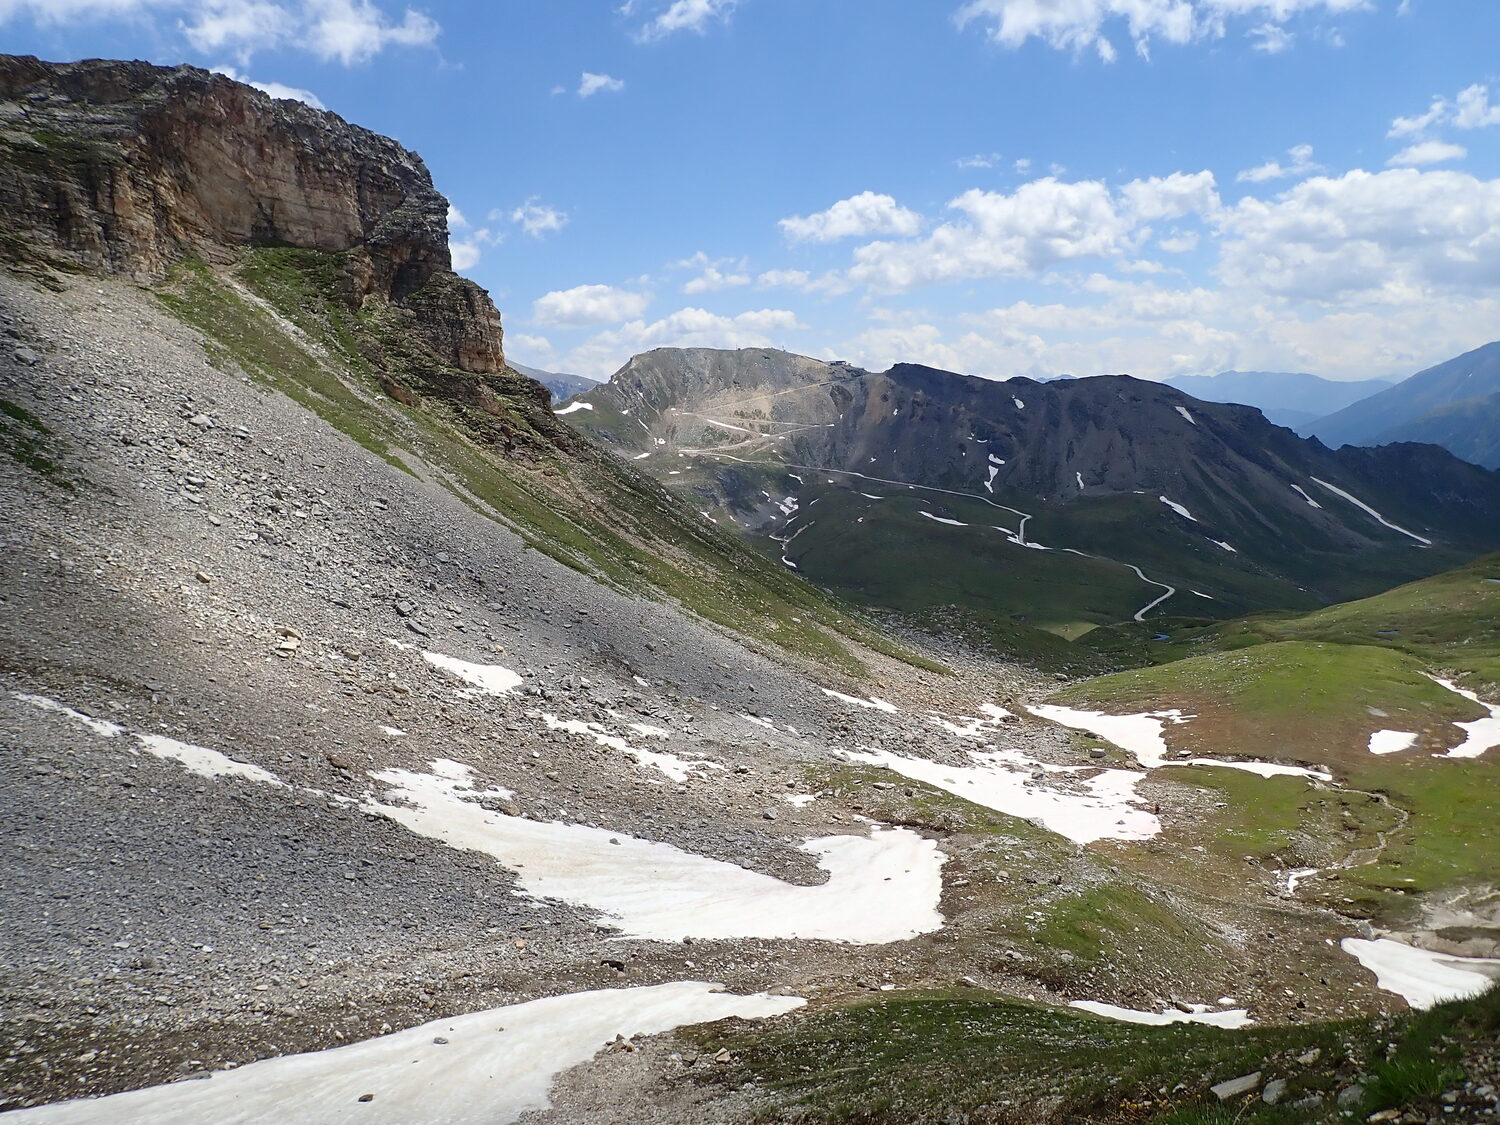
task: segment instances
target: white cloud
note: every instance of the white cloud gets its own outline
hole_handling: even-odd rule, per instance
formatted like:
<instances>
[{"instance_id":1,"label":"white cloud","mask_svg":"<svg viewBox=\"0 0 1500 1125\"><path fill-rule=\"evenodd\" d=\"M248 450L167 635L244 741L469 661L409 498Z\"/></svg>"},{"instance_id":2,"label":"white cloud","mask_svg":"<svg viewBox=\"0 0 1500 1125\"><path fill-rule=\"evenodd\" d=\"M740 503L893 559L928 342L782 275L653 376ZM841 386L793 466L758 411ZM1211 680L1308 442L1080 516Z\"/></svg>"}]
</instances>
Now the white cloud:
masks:
<instances>
[{"instance_id":1,"label":"white cloud","mask_svg":"<svg viewBox=\"0 0 1500 1125\"><path fill-rule=\"evenodd\" d=\"M1421 114L1397 118L1393 120L1387 135L1392 138L1397 138L1421 135L1433 126L1446 119L1452 109L1444 98L1435 98L1427 110Z\"/></svg>"},{"instance_id":2,"label":"white cloud","mask_svg":"<svg viewBox=\"0 0 1500 1125\"><path fill-rule=\"evenodd\" d=\"M1167 253L1178 254L1190 252L1198 247L1199 235L1195 230L1184 232L1174 232L1158 239L1157 243L1161 250Z\"/></svg>"},{"instance_id":3,"label":"white cloud","mask_svg":"<svg viewBox=\"0 0 1500 1125\"><path fill-rule=\"evenodd\" d=\"M806 216L796 216L780 220L778 225L792 242L829 242L848 237L866 237L878 234L909 236L916 234L921 228L921 215L900 206L892 196L866 191L837 202L825 211Z\"/></svg>"},{"instance_id":4,"label":"white cloud","mask_svg":"<svg viewBox=\"0 0 1500 1125\"><path fill-rule=\"evenodd\" d=\"M1279 54L1290 47L1296 37L1280 24L1268 22L1251 28L1248 33L1252 40L1252 49L1268 54Z\"/></svg>"},{"instance_id":5,"label":"white cloud","mask_svg":"<svg viewBox=\"0 0 1500 1125\"><path fill-rule=\"evenodd\" d=\"M568 290L550 292L533 302L532 320L540 325L559 327L580 327L629 320L640 316L653 300L649 293L625 290L602 284L580 285Z\"/></svg>"},{"instance_id":6,"label":"white cloud","mask_svg":"<svg viewBox=\"0 0 1500 1125\"><path fill-rule=\"evenodd\" d=\"M805 293L835 296L849 292L853 287L852 283L838 271L827 271L820 275L815 276L804 270L775 269L758 274L756 284L762 288L787 288Z\"/></svg>"},{"instance_id":7,"label":"white cloud","mask_svg":"<svg viewBox=\"0 0 1500 1125\"><path fill-rule=\"evenodd\" d=\"M700 308L685 308L654 322L635 320L590 338L569 353L563 360L566 370L603 378L613 373L632 355L660 347L698 347L721 348L772 347L784 345L787 334L805 329L792 311L777 309L761 309L728 316L714 314Z\"/></svg>"},{"instance_id":8,"label":"white cloud","mask_svg":"<svg viewBox=\"0 0 1500 1125\"><path fill-rule=\"evenodd\" d=\"M637 33L637 38L643 41L657 40L681 31L704 34L713 22L726 18L737 5L738 0L674 0L645 23ZM628 15L634 11L634 4L627 3L621 10Z\"/></svg>"},{"instance_id":9,"label":"white cloud","mask_svg":"<svg viewBox=\"0 0 1500 1125\"><path fill-rule=\"evenodd\" d=\"M961 158L955 161L955 166L961 170L990 169L999 165L1002 160L1002 153L987 153L985 154L975 154Z\"/></svg>"},{"instance_id":10,"label":"white cloud","mask_svg":"<svg viewBox=\"0 0 1500 1125\"><path fill-rule=\"evenodd\" d=\"M1441 170L1423 171L1408 168L1377 173L1356 170L1336 178L1314 177L1271 199L1244 198L1220 218L1221 248L1220 275L1229 285L1281 296L1327 303L1357 299L1398 307L1440 294L1470 290L1477 293L1500 285L1500 180L1483 181L1465 173Z\"/></svg>"},{"instance_id":11,"label":"white cloud","mask_svg":"<svg viewBox=\"0 0 1500 1125\"><path fill-rule=\"evenodd\" d=\"M346 66L366 61L388 46L431 46L440 32L440 26L428 16L407 8L399 23L393 23L369 0L305 0L305 10L309 19L305 31L307 44L315 53L326 59L337 59Z\"/></svg>"},{"instance_id":12,"label":"white cloud","mask_svg":"<svg viewBox=\"0 0 1500 1125\"><path fill-rule=\"evenodd\" d=\"M1221 207L1213 174L1207 170L1189 174L1179 172L1166 176L1133 181L1124 185L1121 194L1135 218L1144 222L1180 218L1190 214L1212 215Z\"/></svg>"},{"instance_id":13,"label":"white cloud","mask_svg":"<svg viewBox=\"0 0 1500 1125\"><path fill-rule=\"evenodd\" d=\"M1129 248L1133 222L1120 211L1106 185L1096 182L1065 183L1049 178L1026 183L1010 195L973 189L950 201L949 208L964 218L938 226L925 239L903 242L876 241L857 248L849 277L880 291L900 291L927 283L964 278L1029 275L1064 261L1091 256L1113 256ZM1157 200L1141 188L1144 204L1166 206L1170 191Z\"/></svg>"},{"instance_id":14,"label":"white cloud","mask_svg":"<svg viewBox=\"0 0 1500 1125\"><path fill-rule=\"evenodd\" d=\"M171 18L172 25L198 52L231 54L243 67L256 52L275 48L301 49L348 66L365 62L389 46L432 46L442 29L431 17L409 8L396 20L372 0L0 0L0 25L14 18L25 18L44 26L158 15ZM283 86L298 97L306 92Z\"/></svg>"},{"instance_id":15,"label":"white cloud","mask_svg":"<svg viewBox=\"0 0 1500 1125\"><path fill-rule=\"evenodd\" d=\"M625 83L621 80L606 74L599 74L583 71L577 91L578 98L588 98L599 92L619 92L625 88Z\"/></svg>"},{"instance_id":16,"label":"white cloud","mask_svg":"<svg viewBox=\"0 0 1500 1125\"><path fill-rule=\"evenodd\" d=\"M467 228L470 224L458 207L450 202L448 207L447 216L447 222L450 230Z\"/></svg>"},{"instance_id":17,"label":"white cloud","mask_svg":"<svg viewBox=\"0 0 1500 1125\"><path fill-rule=\"evenodd\" d=\"M1500 125L1500 106L1490 106L1488 86L1481 84L1475 84L1460 92L1456 99L1453 116L1453 124L1460 129L1473 129Z\"/></svg>"},{"instance_id":18,"label":"white cloud","mask_svg":"<svg viewBox=\"0 0 1500 1125\"><path fill-rule=\"evenodd\" d=\"M1421 137L1439 125L1450 125L1459 129L1468 130L1500 125L1500 106L1490 106L1488 85L1476 83L1459 92L1452 101L1442 97L1434 97L1425 113L1396 118L1392 123L1387 135L1392 138Z\"/></svg>"},{"instance_id":19,"label":"white cloud","mask_svg":"<svg viewBox=\"0 0 1500 1125\"><path fill-rule=\"evenodd\" d=\"M508 331L505 335L505 350L509 359L516 352L526 358L519 360L527 365L547 369L556 357L555 349L551 341L545 336Z\"/></svg>"},{"instance_id":20,"label":"white cloud","mask_svg":"<svg viewBox=\"0 0 1500 1125\"><path fill-rule=\"evenodd\" d=\"M1287 150L1288 162L1284 164L1277 160L1272 160L1253 168L1242 171L1236 177L1237 182L1259 183L1284 178L1300 178L1322 169L1312 159L1314 151L1312 145L1300 144Z\"/></svg>"},{"instance_id":21,"label":"white cloud","mask_svg":"<svg viewBox=\"0 0 1500 1125\"><path fill-rule=\"evenodd\" d=\"M533 197L511 211L507 216L510 222L520 225L525 233L539 239L563 229L570 220L569 215ZM498 219L503 216L503 212L491 212L491 219Z\"/></svg>"},{"instance_id":22,"label":"white cloud","mask_svg":"<svg viewBox=\"0 0 1500 1125\"><path fill-rule=\"evenodd\" d=\"M1468 154L1467 149L1460 145L1436 140L1427 140L1412 144L1391 157L1387 162L1388 167L1407 167L1422 166L1465 158Z\"/></svg>"},{"instance_id":23,"label":"white cloud","mask_svg":"<svg viewBox=\"0 0 1500 1125\"><path fill-rule=\"evenodd\" d=\"M476 241L450 241L449 247L453 270L461 273L474 267L478 264L481 258L481 249Z\"/></svg>"},{"instance_id":24,"label":"white cloud","mask_svg":"<svg viewBox=\"0 0 1500 1125\"><path fill-rule=\"evenodd\" d=\"M215 67L216 72L234 80L241 82L265 93L273 98L300 101L316 109L323 110L327 107L310 91L276 82L259 82L239 73L232 67Z\"/></svg>"},{"instance_id":25,"label":"white cloud","mask_svg":"<svg viewBox=\"0 0 1500 1125\"><path fill-rule=\"evenodd\" d=\"M739 273L725 274L712 264L705 268L703 273L685 283L682 289L683 293L689 295L721 291L726 289L748 285L752 280L747 274Z\"/></svg>"},{"instance_id":26,"label":"white cloud","mask_svg":"<svg viewBox=\"0 0 1500 1125\"><path fill-rule=\"evenodd\" d=\"M1272 52L1283 49L1291 40L1285 25L1302 12L1333 15L1370 7L1367 0L967 0L954 16L961 28L975 22L984 26L994 41L1012 50L1035 38L1058 50L1093 51L1104 62L1114 61L1118 52L1106 31L1121 25L1139 54L1146 55L1153 40L1179 45L1225 37L1230 20L1261 20L1248 30L1257 49Z\"/></svg>"}]
</instances>

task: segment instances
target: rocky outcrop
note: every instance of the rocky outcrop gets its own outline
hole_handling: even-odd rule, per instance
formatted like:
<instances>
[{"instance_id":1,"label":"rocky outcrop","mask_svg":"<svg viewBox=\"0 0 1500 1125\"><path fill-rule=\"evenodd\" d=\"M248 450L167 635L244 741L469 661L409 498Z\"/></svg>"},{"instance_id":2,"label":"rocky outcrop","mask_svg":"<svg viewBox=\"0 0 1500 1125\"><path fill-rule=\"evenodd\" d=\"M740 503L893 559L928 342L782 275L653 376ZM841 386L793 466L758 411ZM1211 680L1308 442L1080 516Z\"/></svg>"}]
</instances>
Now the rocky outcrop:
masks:
<instances>
[{"instance_id":1,"label":"rocky outcrop","mask_svg":"<svg viewBox=\"0 0 1500 1125\"><path fill-rule=\"evenodd\" d=\"M83 267L122 273L146 282L161 280L175 263L192 256L223 262L245 246L290 246L340 255L349 279L348 298L357 305L374 300L412 311L419 336L442 362L467 372L484 375L504 369L500 316L484 290L451 272L446 206L420 157L391 140L296 101L274 99L256 89L198 68L96 60L54 65L30 57L0 56L0 208L7 233Z\"/></svg>"}]
</instances>

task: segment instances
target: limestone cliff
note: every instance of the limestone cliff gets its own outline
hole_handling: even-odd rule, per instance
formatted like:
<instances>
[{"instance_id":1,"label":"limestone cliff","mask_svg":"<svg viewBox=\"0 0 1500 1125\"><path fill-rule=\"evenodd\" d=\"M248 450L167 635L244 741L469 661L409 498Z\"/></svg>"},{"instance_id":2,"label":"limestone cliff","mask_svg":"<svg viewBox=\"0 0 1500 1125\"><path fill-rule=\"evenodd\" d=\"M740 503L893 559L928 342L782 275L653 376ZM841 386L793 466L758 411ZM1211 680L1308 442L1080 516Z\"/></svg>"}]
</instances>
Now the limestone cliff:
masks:
<instances>
[{"instance_id":1,"label":"limestone cliff","mask_svg":"<svg viewBox=\"0 0 1500 1125\"><path fill-rule=\"evenodd\" d=\"M30 57L0 56L0 220L7 233L81 266L120 273L148 282L162 279L174 264L190 256L223 262L244 246L296 247L340 255L347 278L347 298L356 308L374 300L408 312L415 330L441 362L476 375L504 370L500 317L484 289L453 274L448 247L447 206L420 157L391 140L297 101L277 100L248 86L197 68L96 60L54 65Z\"/></svg>"}]
</instances>

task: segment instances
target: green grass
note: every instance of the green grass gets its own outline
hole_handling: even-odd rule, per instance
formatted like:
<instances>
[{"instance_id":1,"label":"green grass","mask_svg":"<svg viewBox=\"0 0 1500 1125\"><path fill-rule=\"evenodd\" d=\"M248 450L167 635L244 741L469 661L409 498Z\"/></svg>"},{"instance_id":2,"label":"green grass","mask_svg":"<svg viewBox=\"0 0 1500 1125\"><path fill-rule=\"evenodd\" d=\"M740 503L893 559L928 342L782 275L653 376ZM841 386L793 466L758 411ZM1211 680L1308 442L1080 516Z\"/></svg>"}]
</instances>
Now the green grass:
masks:
<instances>
[{"instance_id":1,"label":"green grass","mask_svg":"<svg viewBox=\"0 0 1500 1125\"><path fill-rule=\"evenodd\" d=\"M1120 713L1179 707L1196 718L1170 731L1169 742L1182 749L1288 759L1305 763L1362 762L1369 758L1367 746L1371 733L1385 728L1425 734L1418 748L1436 751L1457 743L1463 736L1451 723L1479 718L1483 710L1432 681L1420 659L1407 653L1373 646L1297 640L1268 643L1100 677L1058 693L1057 700L1076 705L1092 705Z\"/></svg>"},{"instance_id":2,"label":"green grass","mask_svg":"<svg viewBox=\"0 0 1500 1125\"><path fill-rule=\"evenodd\" d=\"M5 399L0 399L0 453L67 490L74 490L75 482L66 476L60 463L55 459L51 432L48 427L26 409Z\"/></svg>"},{"instance_id":3,"label":"green grass","mask_svg":"<svg viewBox=\"0 0 1500 1125\"><path fill-rule=\"evenodd\" d=\"M1451 1003L1392 1022L1354 1021L1226 1031L1197 1025L1142 1027L1004 999L976 990L898 993L812 1012L743 1032L712 1026L678 1033L705 1053L728 1049L735 1059L703 1080L738 1085L753 1081L766 1100L758 1120L813 1125L922 1125L943 1122L1177 1122L1303 1122L1340 1120L1331 1096L1360 1077L1367 1090L1358 1113L1423 1103L1453 1080L1465 1044L1492 1042L1500 1026L1500 989L1474 1000ZM1206 1091L1211 1084L1256 1070L1289 1081L1289 1093L1276 1108L1253 1099L1221 1107ZM1287 1104L1309 1094L1323 1095L1321 1108L1294 1110ZM1316 1066L1304 1066L1295 1059L1313 1047L1321 1053Z\"/></svg>"}]
</instances>

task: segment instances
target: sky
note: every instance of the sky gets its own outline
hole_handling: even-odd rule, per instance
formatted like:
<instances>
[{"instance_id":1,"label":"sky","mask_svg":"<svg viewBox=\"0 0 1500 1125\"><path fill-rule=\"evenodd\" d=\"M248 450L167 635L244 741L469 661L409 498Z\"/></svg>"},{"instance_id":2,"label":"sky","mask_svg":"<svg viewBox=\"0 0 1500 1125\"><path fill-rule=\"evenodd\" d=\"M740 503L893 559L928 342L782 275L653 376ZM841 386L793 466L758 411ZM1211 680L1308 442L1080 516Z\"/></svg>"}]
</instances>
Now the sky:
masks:
<instances>
[{"instance_id":1,"label":"sky","mask_svg":"<svg viewBox=\"0 0 1500 1125\"><path fill-rule=\"evenodd\" d=\"M606 378L634 354L657 346L776 347L877 369L909 361L992 378L1123 373L1154 379L1232 369L1310 371L1336 380L1405 375L1500 337L1500 3L1468 0L442 0L411 6L390 0L0 0L0 50L49 58L126 57L201 65L328 109L419 151L448 199L455 267L491 291L505 320L507 356L535 367Z\"/></svg>"}]
</instances>

